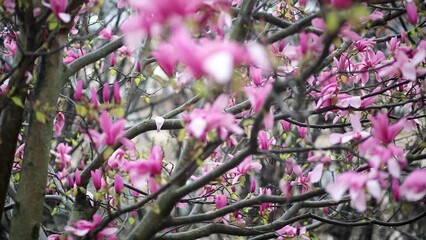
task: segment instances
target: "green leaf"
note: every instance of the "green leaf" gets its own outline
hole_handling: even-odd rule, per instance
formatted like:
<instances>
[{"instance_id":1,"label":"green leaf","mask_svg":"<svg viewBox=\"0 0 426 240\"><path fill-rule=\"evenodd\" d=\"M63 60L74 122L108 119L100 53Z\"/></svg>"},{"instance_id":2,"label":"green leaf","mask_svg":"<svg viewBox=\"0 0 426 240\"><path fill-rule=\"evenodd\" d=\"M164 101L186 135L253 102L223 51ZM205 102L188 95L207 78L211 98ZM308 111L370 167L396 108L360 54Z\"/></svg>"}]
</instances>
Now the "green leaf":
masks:
<instances>
[{"instance_id":1,"label":"green leaf","mask_svg":"<svg viewBox=\"0 0 426 240\"><path fill-rule=\"evenodd\" d=\"M357 5L353 7L352 7L348 13L349 13L349 20L353 25L359 23L361 18L369 15L370 13L367 7L362 5Z\"/></svg>"},{"instance_id":2,"label":"green leaf","mask_svg":"<svg viewBox=\"0 0 426 240\"><path fill-rule=\"evenodd\" d=\"M152 209L156 214L160 214L161 211L159 206L157 206L159 205L155 203L152 205Z\"/></svg>"},{"instance_id":3,"label":"green leaf","mask_svg":"<svg viewBox=\"0 0 426 240\"><path fill-rule=\"evenodd\" d=\"M202 97L204 97L206 94L208 90L204 84L200 81L196 81L194 85L193 86L194 89L197 94L198 94Z\"/></svg>"},{"instance_id":4,"label":"green leaf","mask_svg":"<svg viewBox=\"0 0 426 240\"><path fill-rule=\"evenodd\" d=\"M52 216L56 215L58 208L56 207L55 206L51 213L51 217Z\"/></svg>"},{"instance_id":5,"label":"green leaf","mask_svg":"<svg viewBox=\"0 0 426 240\"><path fill-rule=\"evenodd\" d=\"M48 18L47 20L48 24L48 29L51 30L57 29L60 25L59 21L56 18L52 13Z\"/></svg>"},{"instance_id":6,"label":"green leaf","mask_svg":"<svg viewBox=\"0 0 426 240\"><path fill-rule=\"evenodd\" d=\"M82 116L80 117L85 117L87 114L88 113L86 107L82 105L76 105L76 109L77 115Z\"/></svg>"},{"instance_id":7,"label":"green leaf","mask_svg":"<svg viewBox=\"0 0 426 240\"><path fill-rule=\"evenodd\" d=\"M24 105L20 97L19 96L15 96L11 98L14 103L18 106L24 108Z\"/></svg>"},{"instance_id":8,"label":"green leaf","mask_svg":"<svg viewBox=\"0 0 426 240\"><path fill-rule=\"evenodd\" d=\"M110 113L111 115L111 116L119 118L122 118L124 116L125 112L125 110L123 108L119 107L111 109Z\"/></svg>"},{"instance_id":9,"label":"green leaf","mask_svg":"<svg viewBox=\"0 0 426 240\"><path fill-rule=\"evenodd\" d=\"M42 122L40 123L45 124L46 122L46 115L43 113L39 111L35 111L35 114L37 121Z\"/></svg>"},{"instance_id":10,"label":"green leaf","mask_svg":"<svg viewBox=\"0 0 426 240\"><path fill-rule=\"evenodd\" d=\"M135 82L136 86L139 86L141 82L145 80L145 78L141 73L139 76L135 78Z\"/></svg>"},{"instance_id":11,"label":"green leaf","mask_svg":"<svg viewBox=\"0 0 426 240\"><path fill-rule=\"evenodd\" d=\"M115 76L116 74L116 70L115 69L111 67L110 70L110 74L111 76Z\"/></svg>"},{"instance_id":12,"label":"green leaf","mask_svg":"<svg viewBox=\"0 0 426 240\"><path fill-rule=\"evenodd\" d=\"M109 157L113 154L114 150L114 148L110 146L108 146L105 150L103 154L103 159L104 161L108 160Z\"/></svg>"},{"instance_id":13,"label":"green leaf","mask_svg":"<svg viewBox=\"0 0 426 240\"><path fill-rule=\"evenodd\" d=\"M328 33L332 34L336 33L339 29L339 22L340 20L337 12L332 12L328 14L326 18L326 29Z\"/></svg>"},{"instance_id":14,"label":"green leaf","mask_svg":"<svg viewBox=\"0 0 426 240\"><path fill-rule=\"evenodd\" d=\"M185 129L181 129L179 132L178 137L178 141L181 142L183 141L186 135L186 133Z\"/></svg>"}]
</instances>

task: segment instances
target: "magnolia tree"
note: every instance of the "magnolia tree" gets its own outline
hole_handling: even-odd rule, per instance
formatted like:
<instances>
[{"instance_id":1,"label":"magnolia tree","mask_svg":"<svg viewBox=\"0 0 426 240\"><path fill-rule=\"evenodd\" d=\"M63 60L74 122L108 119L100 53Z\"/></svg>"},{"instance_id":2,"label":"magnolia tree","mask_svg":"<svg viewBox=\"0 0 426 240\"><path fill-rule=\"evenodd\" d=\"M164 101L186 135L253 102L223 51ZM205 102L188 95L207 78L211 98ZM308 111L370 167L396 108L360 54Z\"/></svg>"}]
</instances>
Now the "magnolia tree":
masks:
<instances>
[{"instance_id":1,"label":"magnolia tree","mask_svg":"<svg viewBox=\"0 0 426 240\"><path fill-rule=\"evenodd\" d=\"M194 239L210 236L221 238L236 236L252 239L325 239L325 233L352 231L349 227L366 226L368 231L359 239L369 239L379 232L394 237L425 236L420 222L425 217L426 169L422 169L425 152L426 54L424 2L417 0L317 0L173 0L130 0L108 1L86 0L1 0L0 108L0 192L1 238L8 239Z\"/></svg>"}]
</instances>

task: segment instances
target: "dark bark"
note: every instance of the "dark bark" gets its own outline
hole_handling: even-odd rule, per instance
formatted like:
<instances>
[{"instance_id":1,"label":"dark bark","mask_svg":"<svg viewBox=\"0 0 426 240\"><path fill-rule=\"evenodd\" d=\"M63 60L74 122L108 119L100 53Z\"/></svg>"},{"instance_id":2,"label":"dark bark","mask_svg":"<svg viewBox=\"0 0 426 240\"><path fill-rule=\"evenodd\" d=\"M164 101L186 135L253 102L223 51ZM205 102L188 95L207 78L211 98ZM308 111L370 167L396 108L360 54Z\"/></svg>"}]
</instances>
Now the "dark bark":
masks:
<instances>
[{"instance_id":1,"label":"dark bark","mask_svg":"<svg viewBox=\"0 0 426 240\"><path fill-rule=\"evenodd\" d=\"M44 201L45 190L48 172L47 172L50 156L50 152L53 129L53 121L56 114L56 103L62 86L63 60L63 51L59 51L52 54L41 57L40 69L35 89L35 96L31 111L30 123L27 136L23 163L18 191L17 200L14 210L14 218L12 222L11 233L11 239L38 239ZM50 48L55 49L63 45L66 40L66 34L58 34L51 44ZM45 121L37 117L37 112L45 115Z\"/></svg>"}]
</instances>

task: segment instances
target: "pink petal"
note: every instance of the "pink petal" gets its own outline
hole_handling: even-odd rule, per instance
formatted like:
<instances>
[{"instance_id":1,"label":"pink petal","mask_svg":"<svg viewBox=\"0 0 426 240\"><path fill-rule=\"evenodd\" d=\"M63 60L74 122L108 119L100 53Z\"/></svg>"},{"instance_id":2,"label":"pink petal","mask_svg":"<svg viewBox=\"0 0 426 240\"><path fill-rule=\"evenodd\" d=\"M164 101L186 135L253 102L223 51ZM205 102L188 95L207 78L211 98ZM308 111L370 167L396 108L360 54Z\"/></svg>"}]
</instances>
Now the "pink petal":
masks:
<instances>
[{"instance_id":1,"label":"pink petal","mask_svg":"<svg viewBox=\"0 0 426 240\"><path fill-rule=\"evenodd\" d=\"M203 61L202 66L203 70L215 79L217 83L221 84L225 84L229 82L231 80L234 68L233 57L231 54L225 51L220 51L222 52L215 53L213 54Z\"/></svg>"},{"instance_id":2,"label":"pink petal","mask_svg":"<svg viewBox=\"0 0 426 240\"><path fill-rule=\"evenodd\" d=\"M195 118L197 119L193 119L189 125L188 128L194 137L199 138L205 133L207 125L207 123L204 119L200 118Z\"/></svg>"},{"instance_id":3,"label":"pink petal","mask_svg":"<svg viewBox=\"0 0 426 240\"><path fill-rule=\"evenodd\" d=\"M157 130L157 132L160 132L162 126L163 126L165 119L162 117L155 117L155 119L154 119L156 124Z\"/></svg>"},{"instance_id":4,"label":"pink petal","mask_svg":"<svg viewBox=\"0 0 426 240\"><path fill-rule=\"evenodd\" d=\"M60 19L61 20L65 23L69 23L71 20L71 15L66 13L59 13L58 15Z\"/></svg>"},{"instance_id":5,"label":"pink petal","mask_svg":"<svg viewBox=\"0 0 426 240\"><path fill-rule=\"evenodd\" d=\"M406 9L409 21L410 21L410 23L414 25L417 24L418 18L417 8L416 3L412 0L406 0Z\"/></svg>"},{"instance_id":6,"label":"pink petal","mask_svg":"<svg viewBox=\"0 0 426 240\"><path fill-rule=\"evenodd\" d=\"M314 168L309 176L310 176L310 182L312 183L316 183L320 181L322 176L323 170L323 164L319 164L314 167L316 168Z\"/></svg>"},{"instance_id":7,"label":"pink petal","mask_svg":"<svg viewBox=\"0 0 426 240\"><path fill-rule=\"evenodd\" d=\"M381 189L378 181L376 180L371 180L367 182L366 186L369 193L377 200L379 200L381 197Z\"/></svg>"}]
</instances>

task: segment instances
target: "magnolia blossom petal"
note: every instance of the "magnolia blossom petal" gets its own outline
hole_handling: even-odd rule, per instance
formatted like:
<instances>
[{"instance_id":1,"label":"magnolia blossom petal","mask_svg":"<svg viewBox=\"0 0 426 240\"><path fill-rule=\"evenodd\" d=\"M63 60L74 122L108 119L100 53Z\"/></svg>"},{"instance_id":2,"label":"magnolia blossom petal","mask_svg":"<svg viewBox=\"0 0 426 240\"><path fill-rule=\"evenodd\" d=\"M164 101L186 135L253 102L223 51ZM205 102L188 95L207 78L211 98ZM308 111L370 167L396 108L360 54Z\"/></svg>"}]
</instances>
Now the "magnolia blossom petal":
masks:
<instances>
[{"instance_id":1,"label":"magnolia blossom petal","mask_svg":"<svg viewBox=\"0 0 426 240\"><path fill-rule=\"evenodd\" d=\"M337 179L336 182L330 183L326 186L326 191L334 201L340 201L343 195L348 189L348 183L344 181L339 181L339 179Z\"/></svg>"},{"instance_id":2,"label":"magnolia blossom petal","mask_svg":"<svg viewBox=\"0 0 426 240\"><path fill-rule=\"evenodd\" d=\"M194 137L200 138L205 132L207 126L207 122L204 119L200 118L195 118L197 119L193 119L189 125L188 128L191 132Z\"/></svg>"},{"instance_id":3,"label":"magnolia blossom petal","mask_svg":"<svg viewBox=\"0 0 426 240\"><path fill-rule=\"evenodd\" d=\"M272 108L271 108L269 112L265 115L263 122L266 129L272 129L274 125L274 112Z\"/></svg>"},{"instance_id":4,"label":"magnolia blossom petal","mask_svg":"<svg viewBox=\"0 0 426 240\"><path fill-rule=\"evenodd\" d=\"M69 23L71 20L71 15L66 13L59 13L58 15L60 19L61 20L65 23Z\"/></svg>"},{"instance_id":5,"label":"magnolia blossom petal","mask_svg":"<svg viewBox=\"0 0 426 240\"><path fill-rule=\"evenodd\" d=\"M338 144L341 143L343 135L343 134L336 133L332 133L331 135L330 133L329 139L330 143L334 145L334 144Z\"/></svg>"},{"instance_id":6,"label":"magnolia blossom petal","mask_svg":"<svg viewBox=\"0 0 426 240\"><path fill-rule=\"evenodd\" d=\"M322 176L323 170L323 166L324 168L323 164L319 164L315 166L310 175L310 182L312 183L316 183L320 181Z\"/></svg>"},{"instance_id":7,"label":"magnolia blossom petal","mask_svg":"<svg viewBox=\"0 0 426 240\"><path fill-rule=\"evenodd\" d=\"M406 10L408 17L409 20L412 25L417 24L418 18L417 8L416 3L412 0L406 0Z\"/></svg>"},{"instance_id":8,"label":"magnolia blossom petal","mask_svg":"<svg viewBox=\"0 0 426 240\"><path fill-rule=\"evenodd\" d=\"M376 180L371 180L367 182L366 186L369 193L377 200L379 200L381 197L381 190L379 182Z\"/></svg>"},{"instance_id":9,"label":"magnolia blossom petal","mask_svg":"<svg viewBox=\"0 0 426 240\"><path fill-rule=\"evenodd\" d=\"M350 190L351 202L351 206L360 212L365 212L367 208L366 204L366 200L365 191L362 189L355 191Z\"/></svg>"},{"instance_id":10,"label":"magnolia blossom petal","mask_svg":"<svg viewBox=\"0 0 426 240\"><path fill-rule=\"evenodd\" d=\"M233 57L230 53L224 51L220 51L222 52L215 53L210 56L204 60L202 66L204 71L214 78L218 84L225 84L227 83L231 80L234 68Z\"/></svg>"},{"instance_id":11,"label":"magnolia blossom petal","mask_svg":"<svg viewBox=\"0 0 426 240\"><path fill-rule=\"evenodd\" d=\"M162 126L163 126L165 119L162 117L159 116L154 118L156 124L157 130L157 132L160 132Z\"/></svg>"},{"instance_id":12,"label":"magnolia blossom petal","mask_svg":"<svg viewBox=\"0 0 426 240\"><path fill-rule=\"evenodd\" d=\"M65 226L64 230L68 232L70 232L75 235L81 237L86 235L90 230L91 229L79 229L69 226Z\"/></svg>"}]
</instances>

